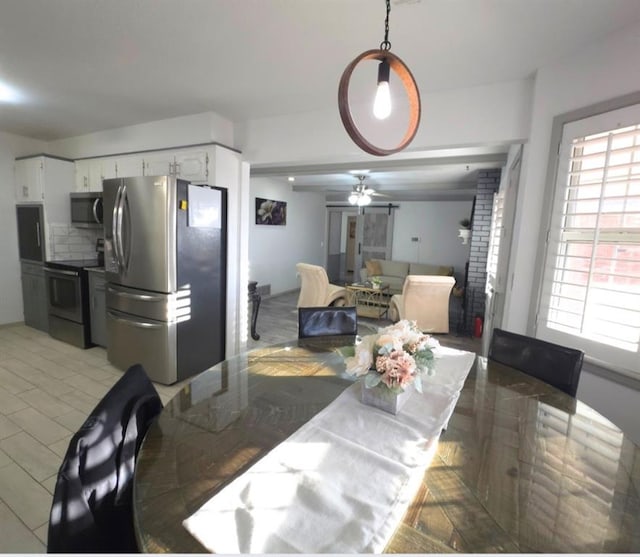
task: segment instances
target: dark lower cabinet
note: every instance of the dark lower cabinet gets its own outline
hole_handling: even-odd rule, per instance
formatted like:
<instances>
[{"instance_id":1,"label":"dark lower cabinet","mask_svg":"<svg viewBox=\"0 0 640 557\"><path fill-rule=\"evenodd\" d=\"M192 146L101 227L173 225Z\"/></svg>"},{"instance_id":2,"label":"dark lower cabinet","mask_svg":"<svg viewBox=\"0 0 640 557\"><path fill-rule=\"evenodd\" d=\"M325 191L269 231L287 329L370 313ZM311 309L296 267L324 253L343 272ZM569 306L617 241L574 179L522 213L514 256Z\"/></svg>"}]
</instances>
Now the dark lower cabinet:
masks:
<instances>
[{"instance_id":1,"label":"dark lower cabinet","mask_svg":"<svg viewBox=\"0 0 640 557\"><path fill-rule=\"evenodd\" d=\"M45 332L49 332L48 308L45 275L42 264L21 262L21 274L23 301L24 323L29 326Z\"/></svg>"},{"instance_id":2,"label":"dark lower cabinet","mask_svg":"<svg viewBox=\"0 0 640 557\"><path fill-rule=\"evenodd\" d=\"M107 348L107 343L106 309L105 286L106 282L105 280L104 271L93 271L89 269L88 273L89 277L90 309L91 335L91 342L98 345Z\"/></svg>"}]
</instances>

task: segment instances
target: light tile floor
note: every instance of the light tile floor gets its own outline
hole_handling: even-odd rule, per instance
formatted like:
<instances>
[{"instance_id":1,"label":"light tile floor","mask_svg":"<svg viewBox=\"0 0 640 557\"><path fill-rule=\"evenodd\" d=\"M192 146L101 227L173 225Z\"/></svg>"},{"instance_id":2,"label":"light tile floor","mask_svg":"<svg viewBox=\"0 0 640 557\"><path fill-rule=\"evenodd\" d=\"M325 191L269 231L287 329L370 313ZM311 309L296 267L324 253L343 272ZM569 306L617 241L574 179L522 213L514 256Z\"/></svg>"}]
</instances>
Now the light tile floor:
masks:
<instances>
[{"instance_id":1,"label":"light tile floor","mask_svg":"<svg viewBox=\"0 0 640 557\"><path fill-rule=\"evenodd\" d=\"M105 350L99 347L83 350L58 341L39 331L20 324L0 327L0 553L45 553L48 521L57 472L71 437L102 397L123 373L108 363ZM171 386L155 385L164 403L183 387L181 383Z\"/></svg>"},{"instance_id":2,"label":"light tile floor","mask_svg":"<svg viewBox=\"0 0 640 557\"><path fill-rule=\"evenodd\" d=\"M123 373L108 363L105 350L99 347L83 350L58 341L37 330L20 324L0 327L0 553L45 553L48 520L57 473L70 439L99 401ZM248 349L286 341L297 337L297 291L263 300L258 319L259 342L249 339ZM453 335L441 335L442 344L478 352L479 340ZM391 321L359 319L359 334L370 333ZM187 381L170 386L155 385L164 403L171 399Z\"/></svg>"}]
</instances>

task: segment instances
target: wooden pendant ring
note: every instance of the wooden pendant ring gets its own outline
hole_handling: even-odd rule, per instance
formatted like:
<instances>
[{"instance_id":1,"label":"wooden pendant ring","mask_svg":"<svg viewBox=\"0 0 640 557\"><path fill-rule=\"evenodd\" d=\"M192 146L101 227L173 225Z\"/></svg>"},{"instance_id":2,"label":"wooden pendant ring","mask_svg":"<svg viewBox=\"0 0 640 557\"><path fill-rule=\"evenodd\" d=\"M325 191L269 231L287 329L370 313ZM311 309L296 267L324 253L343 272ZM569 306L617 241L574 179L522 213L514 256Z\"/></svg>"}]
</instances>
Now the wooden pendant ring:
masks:
<instances>
[{"instance_id":1,"label":"wooden pendant ring","mask_svg":"<svg viewBox=\"0 0 640 557\"><path fill-rule=\"evenodd\" d=\"M348 134L355 143L366 152L373 155L384 156L401 151L413 140L419 125L421 113L421 102L417 85L409 69L399 58L387 50L375 49L363 52L348 65L342 75L339 83L338 98L338 106L342 122ZM348 101L348 93L351 76L356 66L363 60L383 60L386 58L391 68L399 77L408 96L409 108L409 123L405 134L401 141L395 148L387 149L375 146L366 139L359 131L353 120Z\"/></svg>"}]
</instances>

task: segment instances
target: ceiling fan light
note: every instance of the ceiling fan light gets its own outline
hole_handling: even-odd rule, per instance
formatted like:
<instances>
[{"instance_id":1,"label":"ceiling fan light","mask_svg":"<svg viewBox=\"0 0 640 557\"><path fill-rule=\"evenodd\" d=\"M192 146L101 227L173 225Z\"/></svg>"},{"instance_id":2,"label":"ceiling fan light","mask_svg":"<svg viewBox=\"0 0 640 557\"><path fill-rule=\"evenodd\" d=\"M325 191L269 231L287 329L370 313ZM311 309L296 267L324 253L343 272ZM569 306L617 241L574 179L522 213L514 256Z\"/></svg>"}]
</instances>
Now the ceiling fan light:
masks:
<instances>
[{"instance_id":1,"label":"ceiling fan light","mask_svg":"<svg viewBox=\"0 0 640 557\"><path fill-rule=\"evenodd\" d=\"M356 205L358 202L358 196L356 193L352 193L349 197L348 200L351 205Z\"/></svg>"},{"instance_id":2,"label":"ceiling fan light","mask_svg":"<svg viewBox=\"0 0 640 557\"><path fill-rule=\"evenodd\" d=\"M358 206L362 206L369 205L372 201L371 197L367 194L364 194L359 197L358 202Z\"/></svg>"}]
</instances>

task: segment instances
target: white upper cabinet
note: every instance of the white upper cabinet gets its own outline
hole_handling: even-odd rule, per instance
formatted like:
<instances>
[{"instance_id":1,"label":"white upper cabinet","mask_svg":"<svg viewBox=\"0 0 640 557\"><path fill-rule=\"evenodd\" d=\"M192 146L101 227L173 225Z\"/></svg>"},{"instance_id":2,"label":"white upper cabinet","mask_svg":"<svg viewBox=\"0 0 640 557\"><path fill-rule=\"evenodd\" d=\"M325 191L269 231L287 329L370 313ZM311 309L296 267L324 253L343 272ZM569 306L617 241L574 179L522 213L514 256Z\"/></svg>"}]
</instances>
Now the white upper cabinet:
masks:
<instances>
[{"instance_id":1,"label":"white upper cabinet","mask_svg":"<svg viewBox=\"0 0 640 557\"><path fill-rule=\"evenodd\" d=\"M177 177L193 182L200 183L207 183L209 178L213 173L209 171L210 158L206 150L186 150L184 151L179 151L175 153L174 171Z\"/></svg>"},{"instance_id":2,"label":"white upper cabinet","mask_svg":"<svg viewBox=\"0 0 640 557\"><path fill-rule=\"evenodd\" d=\"M43 203L46 224L70 222L69 193L74 190L75 170L73 161L43 155L15 160L15 190L17 203Z\"/></svg>"},{"instance_id":3,"label":"white upper cabinet","mask_svg":"<svg viewBox=\"0 0 640 557\"><path fill-rule=\"evenodd\" d=\"M210 174L209 171L209 163L210 159L207 150L195 150L188 149L184 150L172 151L170 150L144 154L144 174L149 176L164 175L169 175L193 182L200 183L206 183Z\"/></svg>"},{"instance_id":4,"label":"white upper cabinet","mask_svg":"<svg viewBox=\"0 0 640 557\"><path fill-rule=\"evenodd\" d=\"M80 192L86 191L90 191L89 186L89 160L80 160L75 162L75 191Z\"/></svg>"},{"instance_id":5,"label":"white upper cabinet","mask_svg":"<svg viewBox=\"0 0 640 557\"><path fill-rule=\"evenodd\" d=\"M185 149L168 149L130 155L113 156L79 160L75 162L75 191L103 191L102 180L119 177L148 176L161 176L168 175L173 176L196 183L210 183L214 176L214 148ZM22 174L36 175L39 170L37 159L24 159L31 164L24 164L20 170ZM24 190L31 198L40 194L34 176L27 181L33 185ZM25 179L16 181L16 194L23 191L18 182L27 184ZM15 174L18 176L18 167Z\"/></svg>"},{"instance_id":6,"label":"white upper cabinet","mask_svg":"<svg viewBox=\"0 0 640 557\"><path fill-rule=\"evenodd\" d=\"M89 191L94 192L103 191L102 181L106 178L112 178L116 177L116 161L108 158L104 159L99 158L95 159L86 159L76 161L75 166L75 187L78 192Z\"/></svg>"},{"instance_id":7,"label":"white upper cabinet","mask_svg":"<svg viewBox=\"0 0 640 557\"><path fill-rule=\"evenodd\" d=\"M129 177L144 176L144 158L140 155L127 155L125 156L111 157L110 160L115 162L115 177ZM104 178L107 178L106 174Z\"/></svg>"},{"instance_id":8,"label":"white upper cabinet","mask_svg":"<svg viewBox=\"0 0 640 557\"><path fill-rule=\"evenodd\" d=\"M43 202L44 198L44 190L43 186L44 180L44 156L15 160L15 190L17 202Z\"/></svg>"},{"instance_id":9,"label":"white upper cabinet","mask_svg":"<svg viewBox=\"0 0 640 557\"><path fill-rule=\"evenodd\" d=\"M148 153L144 155L144 176L158 176L173 175L174 171L174 152L162 151L155 153Z\"/></svg>"}]
</instances>

